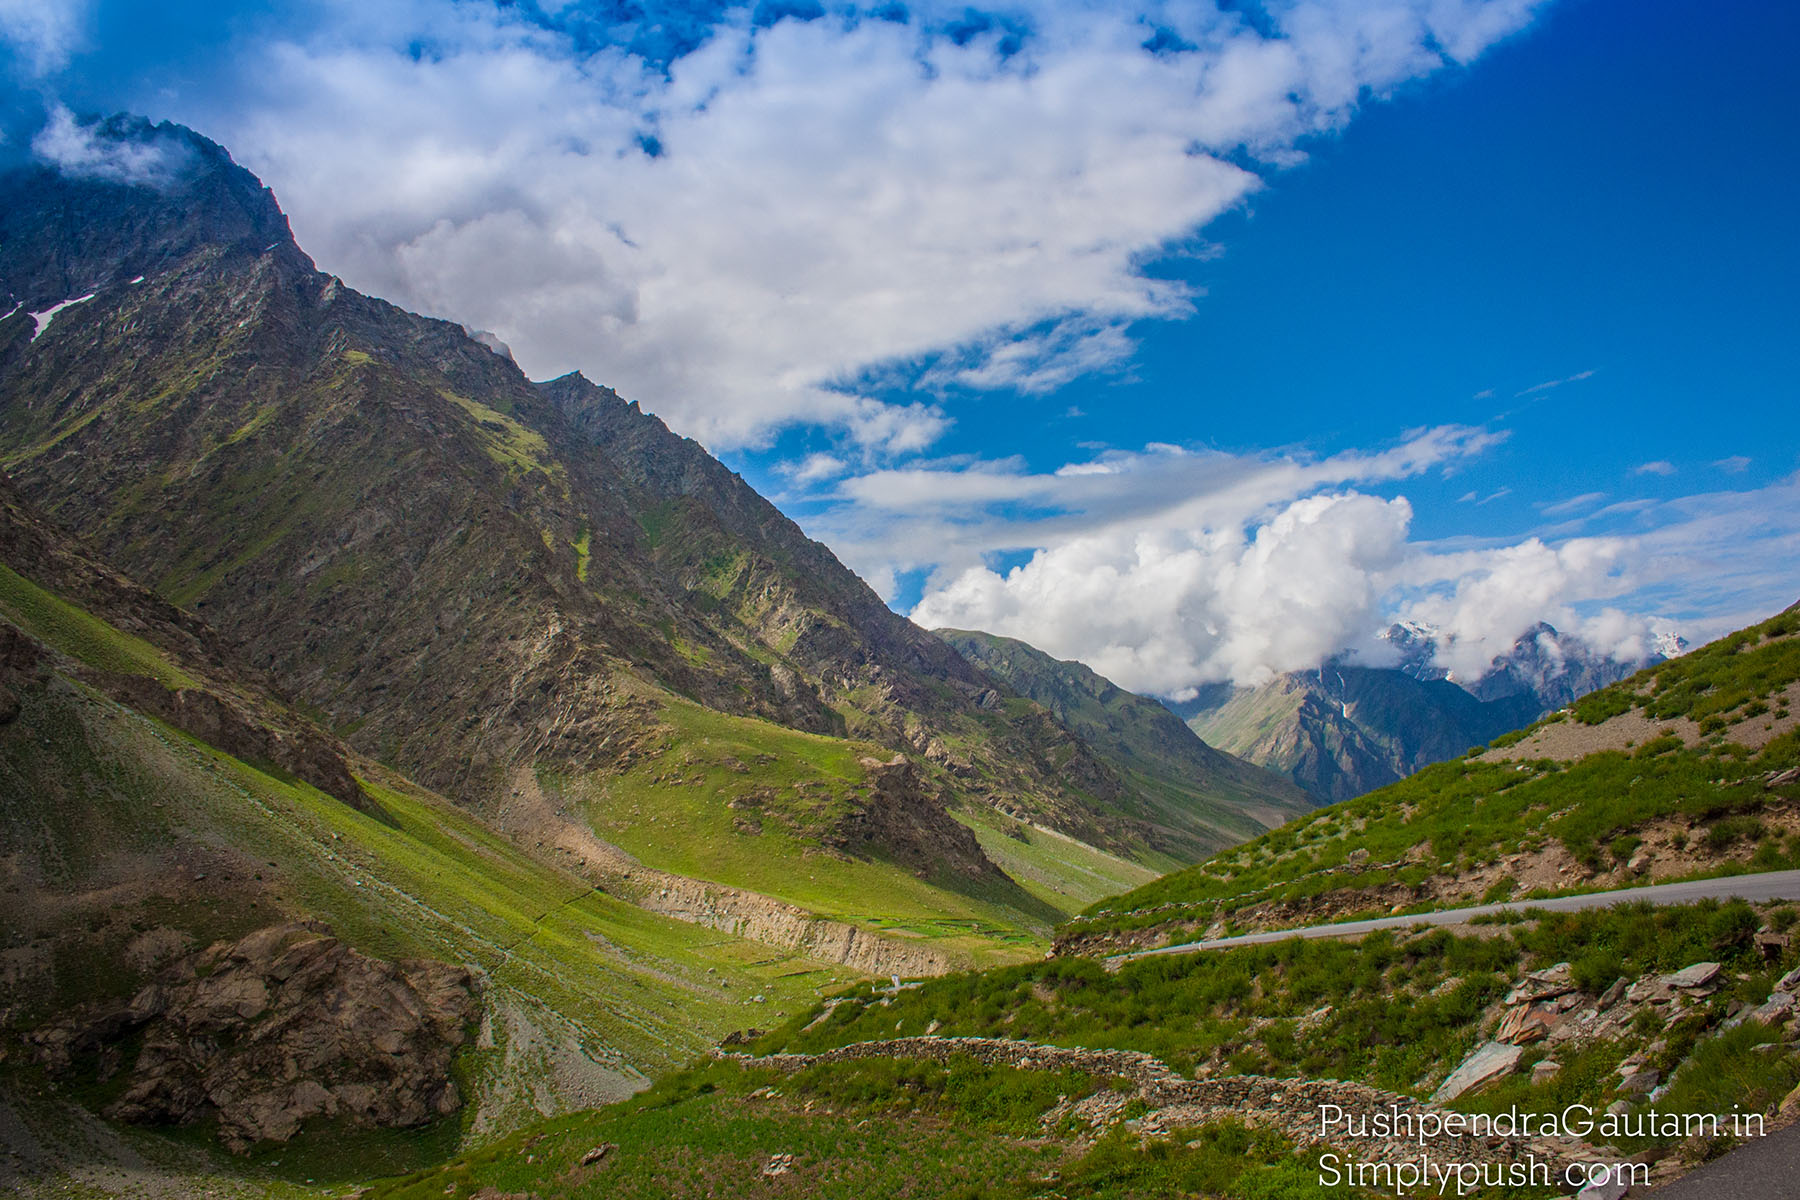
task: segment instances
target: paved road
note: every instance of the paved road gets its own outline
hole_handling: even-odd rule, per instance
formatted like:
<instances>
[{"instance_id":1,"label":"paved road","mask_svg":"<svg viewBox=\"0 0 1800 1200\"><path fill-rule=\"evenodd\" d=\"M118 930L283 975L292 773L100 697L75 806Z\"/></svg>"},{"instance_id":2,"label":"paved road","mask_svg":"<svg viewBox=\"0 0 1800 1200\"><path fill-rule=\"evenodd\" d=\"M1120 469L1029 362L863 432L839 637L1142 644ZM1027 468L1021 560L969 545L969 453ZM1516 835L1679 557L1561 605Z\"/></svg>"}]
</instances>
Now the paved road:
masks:
<instances>
[{"instance_id":1,"label":"paved road","mask_svg":"<svg viewBox=\"0 0 1800 1200\"><path fill-rule=\"evenodd\" d=\"M1377 930L1463 923L1476 916L1531 909L1555 911L1576 911L1644 901L1660 906L1688 903L1703 899L1800 900L1800 869L1650 886L1572 896L1508 902L1243 935L1188 943L1114 956L1106 960L1110 966L1153 955L1182 954L1274 942L1292 938L1354 937Z\"/></svg>"},{"instance_id":2,"label":"paved road","mask_svg":"<svg viewBox=\"0 0 1800 1200\"><path fill-rule=\"evenodd\" d=\"M1643 1194L1649 1200L1800 1200L1800 1123L1748 1142L1719 1159L1702 1166L1672 1182Z\"/></svg>"}]
</instances>

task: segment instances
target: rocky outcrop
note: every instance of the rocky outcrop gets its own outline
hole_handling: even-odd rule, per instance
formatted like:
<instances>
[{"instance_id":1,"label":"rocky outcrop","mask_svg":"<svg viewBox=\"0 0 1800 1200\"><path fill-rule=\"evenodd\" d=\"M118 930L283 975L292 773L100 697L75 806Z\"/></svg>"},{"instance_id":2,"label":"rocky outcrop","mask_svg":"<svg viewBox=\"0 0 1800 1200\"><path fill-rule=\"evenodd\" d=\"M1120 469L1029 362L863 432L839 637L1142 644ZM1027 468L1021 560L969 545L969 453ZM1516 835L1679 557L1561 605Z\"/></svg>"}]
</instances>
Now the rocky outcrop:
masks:
<instances>
[{"instance_id":1,"label":"rocky outcrop","mask_svg":"<svg viewBox=\"0 0 1800 1200\"><path fill-rule=\"evenodd\" d=\"M823 838L828 846L861 856L878 855L902 864L923 878L942 872L972 880L1003 884L1006 878L982 850L973 833L947 814L942 798L928 790L916 765L900 754L887 761L862 758L870 793Z\"/></svg>"},{"instance_id":2,"label":"rocky outcrop","mask_svg":"<svg viewBox=\"0 0 1800 1200\"><path fill-rule=\"evenodd\" d=\"M244 708L202 688L168 689L149 677L111 675L98 682L108 694L139 711L154 716L228 754L255 765L273 765L352 807L379 817L387 816L362 788L351 771L342 748L324 734L301 725L284 731L261 722Z\"/></svg>"},{"instance_id":3,"label":"rocky outcrop","mask_svg":"<svg viewBox=\"0 0 1800 1200\"><path fill-rule=\"evenodd\" d=\"M346 946L315 921L261 929L233 944L222 943L175 963L122 1007L87 1011L31 1033L28 1038L46 1069L60 1075L96 1059L102 1079L128 1070L126 1091L105 1112L114 1119L145 1124L216 1121L220 1140L238 1153L261 1141L285 1142L311 1117L341 1118L359 1126L415 1126L457 1110L462 1101L448 1068L479 1013L471 970L425 959L392 963L367 957ZM124 1066L122 1043L141 1032L142 1042L134 1063Z\"/></svg>"}]
</instances>

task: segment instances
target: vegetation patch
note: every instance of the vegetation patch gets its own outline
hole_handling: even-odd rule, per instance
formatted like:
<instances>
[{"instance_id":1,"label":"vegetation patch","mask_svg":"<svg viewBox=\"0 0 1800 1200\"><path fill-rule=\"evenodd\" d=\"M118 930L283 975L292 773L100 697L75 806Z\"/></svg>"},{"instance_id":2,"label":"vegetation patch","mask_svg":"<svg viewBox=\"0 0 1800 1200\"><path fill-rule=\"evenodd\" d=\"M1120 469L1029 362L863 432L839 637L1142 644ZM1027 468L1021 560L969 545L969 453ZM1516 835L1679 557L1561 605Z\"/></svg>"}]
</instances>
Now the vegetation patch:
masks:
<instances>
[{"instance_id":1,"label":"vegetation patch","mask_svg":"<svg viewBox=\"0 0 1800 1200\"><path fill-rule=\"evenodd\" d=\"M120 630L31 582L7 566L0 565L0 613L31 636L97 669L122 674L148 676L173 689L199 686L197 682L173 663L162 651L140 638Z\"/></svg>"}]
</instances>

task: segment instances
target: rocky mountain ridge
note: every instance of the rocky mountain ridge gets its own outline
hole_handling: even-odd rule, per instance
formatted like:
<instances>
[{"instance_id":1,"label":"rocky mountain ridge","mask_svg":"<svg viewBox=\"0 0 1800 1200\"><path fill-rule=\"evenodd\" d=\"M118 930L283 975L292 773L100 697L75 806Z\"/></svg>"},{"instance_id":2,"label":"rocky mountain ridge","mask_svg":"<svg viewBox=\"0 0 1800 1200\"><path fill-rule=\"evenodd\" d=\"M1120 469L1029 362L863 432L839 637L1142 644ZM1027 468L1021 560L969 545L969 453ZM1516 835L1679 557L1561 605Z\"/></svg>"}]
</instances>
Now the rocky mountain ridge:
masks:
<instances>
[{"instance_id":1,"label":"rocky mountain ridge","mask_svg":"<svg viewBox=\"0 0 1800 1200\"><path fill-rule=\"evenodd\" d=\"M92 128L94 138L176 145L181 169L152 183L71 177L40 167L0 178L0 286L20 307L0 323L0 455L23 491L167 599L201 613L235 651L355 747L479 809L494 806L514 768L532 763L559 777L617 770L653 753L665 694L798 730L865 740L918 757L948 803L1005 806L1093 844L1134 854L1158 849L1159 827L1131 814L1131 788L1040 707L983 711L975 703L995 682L887 607L832 556L695 444L578 375L538 385L457 325L412 315L319 273L293 242L273 197L215 145L177 128L115 120ZM88 294L38 335L31 313Z\"/></svg>"}]
</instances>

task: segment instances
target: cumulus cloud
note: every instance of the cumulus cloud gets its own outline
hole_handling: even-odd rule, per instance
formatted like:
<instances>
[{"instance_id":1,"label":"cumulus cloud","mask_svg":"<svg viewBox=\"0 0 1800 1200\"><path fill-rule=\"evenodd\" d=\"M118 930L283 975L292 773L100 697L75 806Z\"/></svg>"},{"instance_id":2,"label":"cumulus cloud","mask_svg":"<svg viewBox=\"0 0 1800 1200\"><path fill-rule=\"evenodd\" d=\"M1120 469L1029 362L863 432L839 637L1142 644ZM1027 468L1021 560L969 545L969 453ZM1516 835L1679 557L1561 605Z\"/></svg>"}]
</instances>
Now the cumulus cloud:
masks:
<instances>
[{"instance_id":1,"label":"cumulus cloud","mask_svg":"<svg viewBox=\"0 0 1800 1200\"><path fill-rule=\"evenodd\" d=\"M575 21L508 4L407 1L376 6L327 3L328 30L250 36L232 51L244 74L223 98L176 96L173 114L225 142L277 190L314 258L360 288L497 333L536 376L582 367L714 447L760 443L785 424L825 424L872 450L901 455L930 445L950 421L940 399L893 404L871 398L871 380L936 389L1047 391L1130 358L1133 322L1187 316L1195 296L1145 270L1301 155L1306 139L1341 128L1365 99L1472 56L1529 21L1541 0L1311 0L1263 5L1256 19L1207 5L1018 5L982 26L964 7L932 4L757 23L743 10L675 39L666 60L578 35Z\"/></svg>"},{"instance_id":2,"label":"cumulus cloud","mask_svg":"<svg viewBox=\"0 0 1800 1200\"><path fill-rule=\"evenodd\" d=\"M1132 689L1170 694L1210 679L1228 678L1254 684L1279 671L1310 667L1352 640L1362 640L1377 619L1378 577L1397 564L1411 512L1407 502L1339 492L1294 501L1250 533L1240 529L1146 531L1127 538L1115 532L1078 537L1042 551L1004 576L982 567L969 568L925 597L912 616L927 627L974 627L1021 638L1058 656L1079 658L1104 675Z\"/></svg>"},{"instance_id":3,"label":"cumulus cloud","mask_svg":"<svg viewBox=\"0 0 1800 1200\"><path fill-rule=\"evenodd\" d=\"M1609 651L1636 646L1639 659L1650 634L1645 620L1606 610L1588 619L1577 614L1573 601L1612 597L1626 590L1623 568L1633 543L1621 538L1578 538L1553 546L1533 537L1515 545L1457 553L1415 553L1391 582L1421 592L1399 610L1402 618L1437 628L1437 662L1459 679L1474 680L1486 673L1493 658L1509 651L1518 637L1539 620L1546 620L1563 631L1601 640Z\"/></svg>"},{"instance_id":4,"label":"cumulus cloud","mask_svg":"<svg viewBox=\"0 0 1800 1200\"><path fill-rule=\"evenodd\" d=\"M1380 662L1374 635L1393 619L1434 627L1440 663L1465 680L1477 679L1533 625L1544 620L1623 660L1642 659L1666 631L1701 641L1785 607L1800 590L1791 566L1800 559L1800 475L1769 487L1611 506L1585 518L1622 527L1585 536L1437 542L1414 538L1408 500L1376 490L1477 455L1491 443L1474 431L1433 430L1381 452L1343 454L1320 460L1178 451L1106 452L1074 469L1034 475L1004 462L973 462L912 471L870 472L837 485L855 503L821 522L854 563L933 572L912 617L926 626L975 627L1022 638L1063 657L1078 659L1130 689L1174 695L1205 681L1257 684L1275 672L1310 668L1337 654ZM873 508L888 513L877 541L865 514ZM1553 507L1589 507L1603 497L1591 493Z\"/></svg>"}]
</instances>

